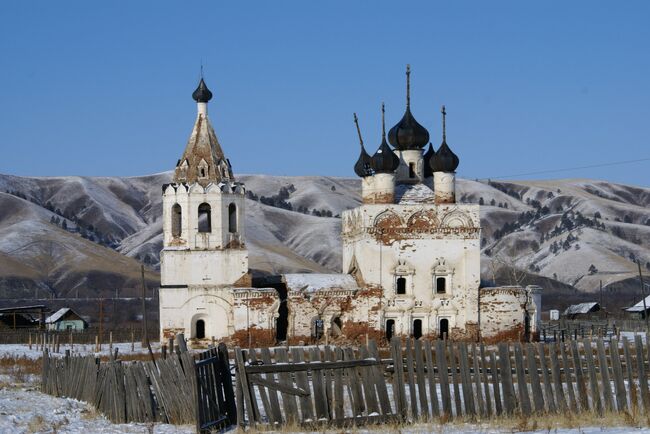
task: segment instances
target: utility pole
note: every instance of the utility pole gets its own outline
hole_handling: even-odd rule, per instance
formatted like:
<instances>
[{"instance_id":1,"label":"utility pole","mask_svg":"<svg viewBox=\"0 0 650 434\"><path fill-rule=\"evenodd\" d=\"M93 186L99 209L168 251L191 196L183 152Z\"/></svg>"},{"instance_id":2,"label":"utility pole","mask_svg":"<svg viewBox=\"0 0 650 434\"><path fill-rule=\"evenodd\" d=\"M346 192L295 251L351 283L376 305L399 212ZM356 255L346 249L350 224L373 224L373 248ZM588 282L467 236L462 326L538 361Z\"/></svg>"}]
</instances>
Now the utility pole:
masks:
<instances>
[{"instance_id":1,"label":"utility pole","mask_svg":"<svg viewBox=\"0 0 650 434\"><path fill-rule=\"evenodd\" d=\"M602 291L603 289L602 284L602 280L600 280L600 307L603 311L604 310L603 301L603 295Z\"/></svg>"},{"instance_id":2,"label":"utility pole","mask_svg":"<svg viewBox=\"0 0 650 434\"><path fill-rule=\"evenodd\" d=\"M646 333L648 330L648 319L646 302L645 289L641 268L640 262L638 259L637 261L641 290L643 299L644 317L646 324Z\"/></svg>"},{"instance_id":3,"label":"utility pole","mask_svg":"<svg viewBox=\"0 0 650 434\"><path fill-rule=\"evenodd\" d=\"M99 303L99 343L101 347L102 339L103 317L103 298L100 298Z\"/></svg>"},{"instance_id":4,"label":"utility pole","mask_svg":"<svg viewBox=\"0 0 650 434\"><path fill-rule=\"evenodd\" d=\"M143 320L142 325L143 329L142 334L142 346L143 348L148 345L147 324L146 301L146 291L144 271L144 265L141 264L141 269L142 291L142 312Z\"/></svg>"}]
</instances>

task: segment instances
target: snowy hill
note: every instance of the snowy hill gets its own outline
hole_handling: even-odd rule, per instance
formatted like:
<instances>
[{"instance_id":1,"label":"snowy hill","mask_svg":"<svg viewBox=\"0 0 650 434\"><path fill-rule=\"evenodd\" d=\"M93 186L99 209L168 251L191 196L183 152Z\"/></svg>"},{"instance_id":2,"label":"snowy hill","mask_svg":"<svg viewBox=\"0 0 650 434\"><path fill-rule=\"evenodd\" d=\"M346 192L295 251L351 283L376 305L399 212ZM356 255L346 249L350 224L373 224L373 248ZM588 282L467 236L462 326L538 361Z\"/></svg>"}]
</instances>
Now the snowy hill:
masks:
<instances>
[{"instance_id":1,"label":"snowy hill","mask_svg":"<svg viewBox=\"0 0 650 434\"><path fill-rule=\"evenodd\" d=\"M149 266L147 277L154 285L157 278L158 256L161 246L161 185L170 180L171 172L128 178L96 178L72 177L32 178L0 175L0 286L3 296L26 296L44 290L59 297L79 291L94 294L119 288L136 288L139 277L139 261ZM459 180L457 196L460 202L482 203L483 280L503 284L516 283L519 273L531 281L537 276L555 280L588 292L597 290L600 279L606 285L628 284L637 275L635 260L639 259L645 269L650 266L650 189L592 180L571 179L548 181L485 182ZM237 178L245 183L248 191L246 226L251 268L260 272L336 272L340 266L340 213L359 204L359 180L350 178L242 175ZM527 273L507 272L519 268Z\"/></svg>"}]
</instances>

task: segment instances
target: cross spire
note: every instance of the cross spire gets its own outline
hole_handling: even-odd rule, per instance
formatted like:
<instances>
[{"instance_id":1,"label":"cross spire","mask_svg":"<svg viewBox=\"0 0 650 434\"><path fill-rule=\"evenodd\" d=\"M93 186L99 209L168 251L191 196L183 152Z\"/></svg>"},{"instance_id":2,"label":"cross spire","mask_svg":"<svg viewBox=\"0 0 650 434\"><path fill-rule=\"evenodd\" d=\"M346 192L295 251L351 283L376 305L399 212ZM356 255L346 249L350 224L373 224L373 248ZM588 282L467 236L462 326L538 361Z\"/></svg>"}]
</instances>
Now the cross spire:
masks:
<instances>
[{"instance_id":1,"label":"cross spire","mask_svg":"<svg viewBox=\"0 0 650 434\"><path fill-rule=\"evenodd\" d=\"M363 149L363 145L364 145L360 129L358 121L357 115L358 114L354 113L354 122L356 126L357 131L360 143L360 145Z\"/></svg>"},{"instance_id":2,"label":"cross spire","mask_svg":"<svg viewBox=\"0 0 650 434\"><path fill-rule=\"evenodd\" d=\"M445 105L442 105L441 111L442 115L442 129L443 143L446 143L446 110Z\"/></svg>"},{"instance_id":3,"label":"cross spire","mask_svg":"<svg viewBox=\"0 0 650 434\"><path fill-rule=\"evenodd\" d=\"M407 108L410 108L410 64L407 64L406 71L407 86L406 91L406 100Z\"/></svg>"},{"instance_id":4,"label":"cross spire","mask_svg":"<svg viewBox=\"0 0 650 434\"><path fill-rule=\"evenodd\" d=\"M381 106L382 116L382 140L385 140L386 136L385 127L385 106L383 101Z\"/></svg>"}]
</instances>

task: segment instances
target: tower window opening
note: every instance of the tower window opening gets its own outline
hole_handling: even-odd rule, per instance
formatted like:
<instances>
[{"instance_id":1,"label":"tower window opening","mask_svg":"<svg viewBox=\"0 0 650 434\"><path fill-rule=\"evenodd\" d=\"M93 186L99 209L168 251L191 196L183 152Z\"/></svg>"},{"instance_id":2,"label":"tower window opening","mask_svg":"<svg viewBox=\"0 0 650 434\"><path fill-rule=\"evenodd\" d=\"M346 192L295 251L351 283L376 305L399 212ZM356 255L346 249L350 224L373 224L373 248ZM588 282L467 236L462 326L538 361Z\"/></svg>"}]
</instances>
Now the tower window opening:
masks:
<instances>
[{"instance_id":1,"label":"tower window opening","mask_svg":"<svg viewBox=\"0 0 650 434\"><path fill-rule=\"evenodd\" d=\"M422 320L420 319L415 319L413 322L413 336L416 340L423 336L422 335Z\"/></svg>"},{"instance_id":2,"label":"tower window opening","mask_svg":"<svg viewBox=\"0 0 650 434\"><path fill-rule=\"evenodd\" d=\"M446 278L442 277L438 277L437 279L436 277L436 292L440 294L442 294L446 293Z\"/></svg>"},{"instance_id":3,"label":"tower window opening","mask_svg":"<svg viewBox=\"0 0 650 434\"><path fill-rule=\"evenodd\" d=\"M200 177L203 177L201 178L205 177L205 168L201 167L203 168L200 168Z\"/></svg>"},{"instance_id":4,"label":"tower window opening","mask_svg":"<svg viewBox=\"0 0 650 434\"><path fill-rule=\"evenodd\" d=\"M202 203L198 209L198 232L203 233L208 233L212 231L211 222L211 209L210 205L206 203Z\"/></svg>"},{"instance_id":5,"label":"tower window opening","mask_svg":"<svg viewBox=\"0 0 650 434\"><path fill-rule=\"evenodd\" d=\"M235 204L231 203L228 208L229 224L229 232L232 233L236 233L238 232L237 227L237 208Z\"/></svg>"},{"instance_id":6,"label":"tower window opening","mask_svg":"<svg viewBox=\"0 0 650 434\"><path fill-rule=\"evenodd\" d=\"M409 163L409 178L415 178L415 163L411 163L413 162Z\"/></svg>"},{"instance_id":7,"label":"tower window opening","mask_svg":"<svg viewBox=\"0 0 650 434\"><path fill-rule=\"evenodd\" d=\"M182 230L182 210L180 204L174 204L172 208L172 237L180 237Z\"/></svg>"},{"instance_id":8,"label":"tower window opening","mask_svg":"<svg viewBox=\"0 0 650 434\"><path fill-rule=\"evenodd\" d=\"M398 294L405 294L406 292L406 279L403 277L399 277L398 279L397 277L396 287L397 285L396 292Z\"/></svg>"},{"instance_id":9,"label":"tower window opening","mask_svg":"<svg viewBox=\"0 0 650 434\"><path fill-rule=\"evenodd\" d=\"M201 319L200 319L196 321L196 327L195 338L200 339L204 339L205 337L205 321Z\"/></svg>"},{"instance_id":10,"label":"tower window opening","mask_svg":"<svg viewBox=\"0 0 650 434\"><path fill-rule=\"evenodd\" d=\"M388 319L386 322L385 335L387 340L390 341L393 336L394 336L395 320L393 319Z\"/></svg>"}]
</instances>

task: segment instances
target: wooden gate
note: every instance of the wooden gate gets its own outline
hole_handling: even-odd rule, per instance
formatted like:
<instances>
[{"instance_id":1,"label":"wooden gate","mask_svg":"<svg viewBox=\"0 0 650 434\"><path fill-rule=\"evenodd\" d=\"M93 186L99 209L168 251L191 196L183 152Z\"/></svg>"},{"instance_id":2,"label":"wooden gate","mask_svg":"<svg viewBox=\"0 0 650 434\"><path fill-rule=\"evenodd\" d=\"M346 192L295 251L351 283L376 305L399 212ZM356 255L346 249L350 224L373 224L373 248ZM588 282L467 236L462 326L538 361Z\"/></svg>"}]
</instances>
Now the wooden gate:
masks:
<instances>
[{"instance_id":1,"label":"wooden gate","mask_svg":"<svg viewBox=\"0 0 650 434\"><path fill-rule=\"evenodd\" d=\"M235 357L237 372L237 407L239 424L255 427L259 424L275 427L285 424L326 424L330 426L344 426L396 420L396 415L391 404L384 375L384 368L374 341L368 347L352 348L314 347L245 349L235 348Z\"/></svg>"},{"instance_id":2,"label":"wooden gate","mask_svg":"<svg viewBox=\"0 0 650 434\"><path fill-rule=\"evenodd\" d=\"M196 413L197 433L209 433L233 425L237 424L237 413L234 396L227 347L222 343L216 348L212 348L199 354L195 361L197 384L197 400Z\"/></svg>"}]
</instances>

